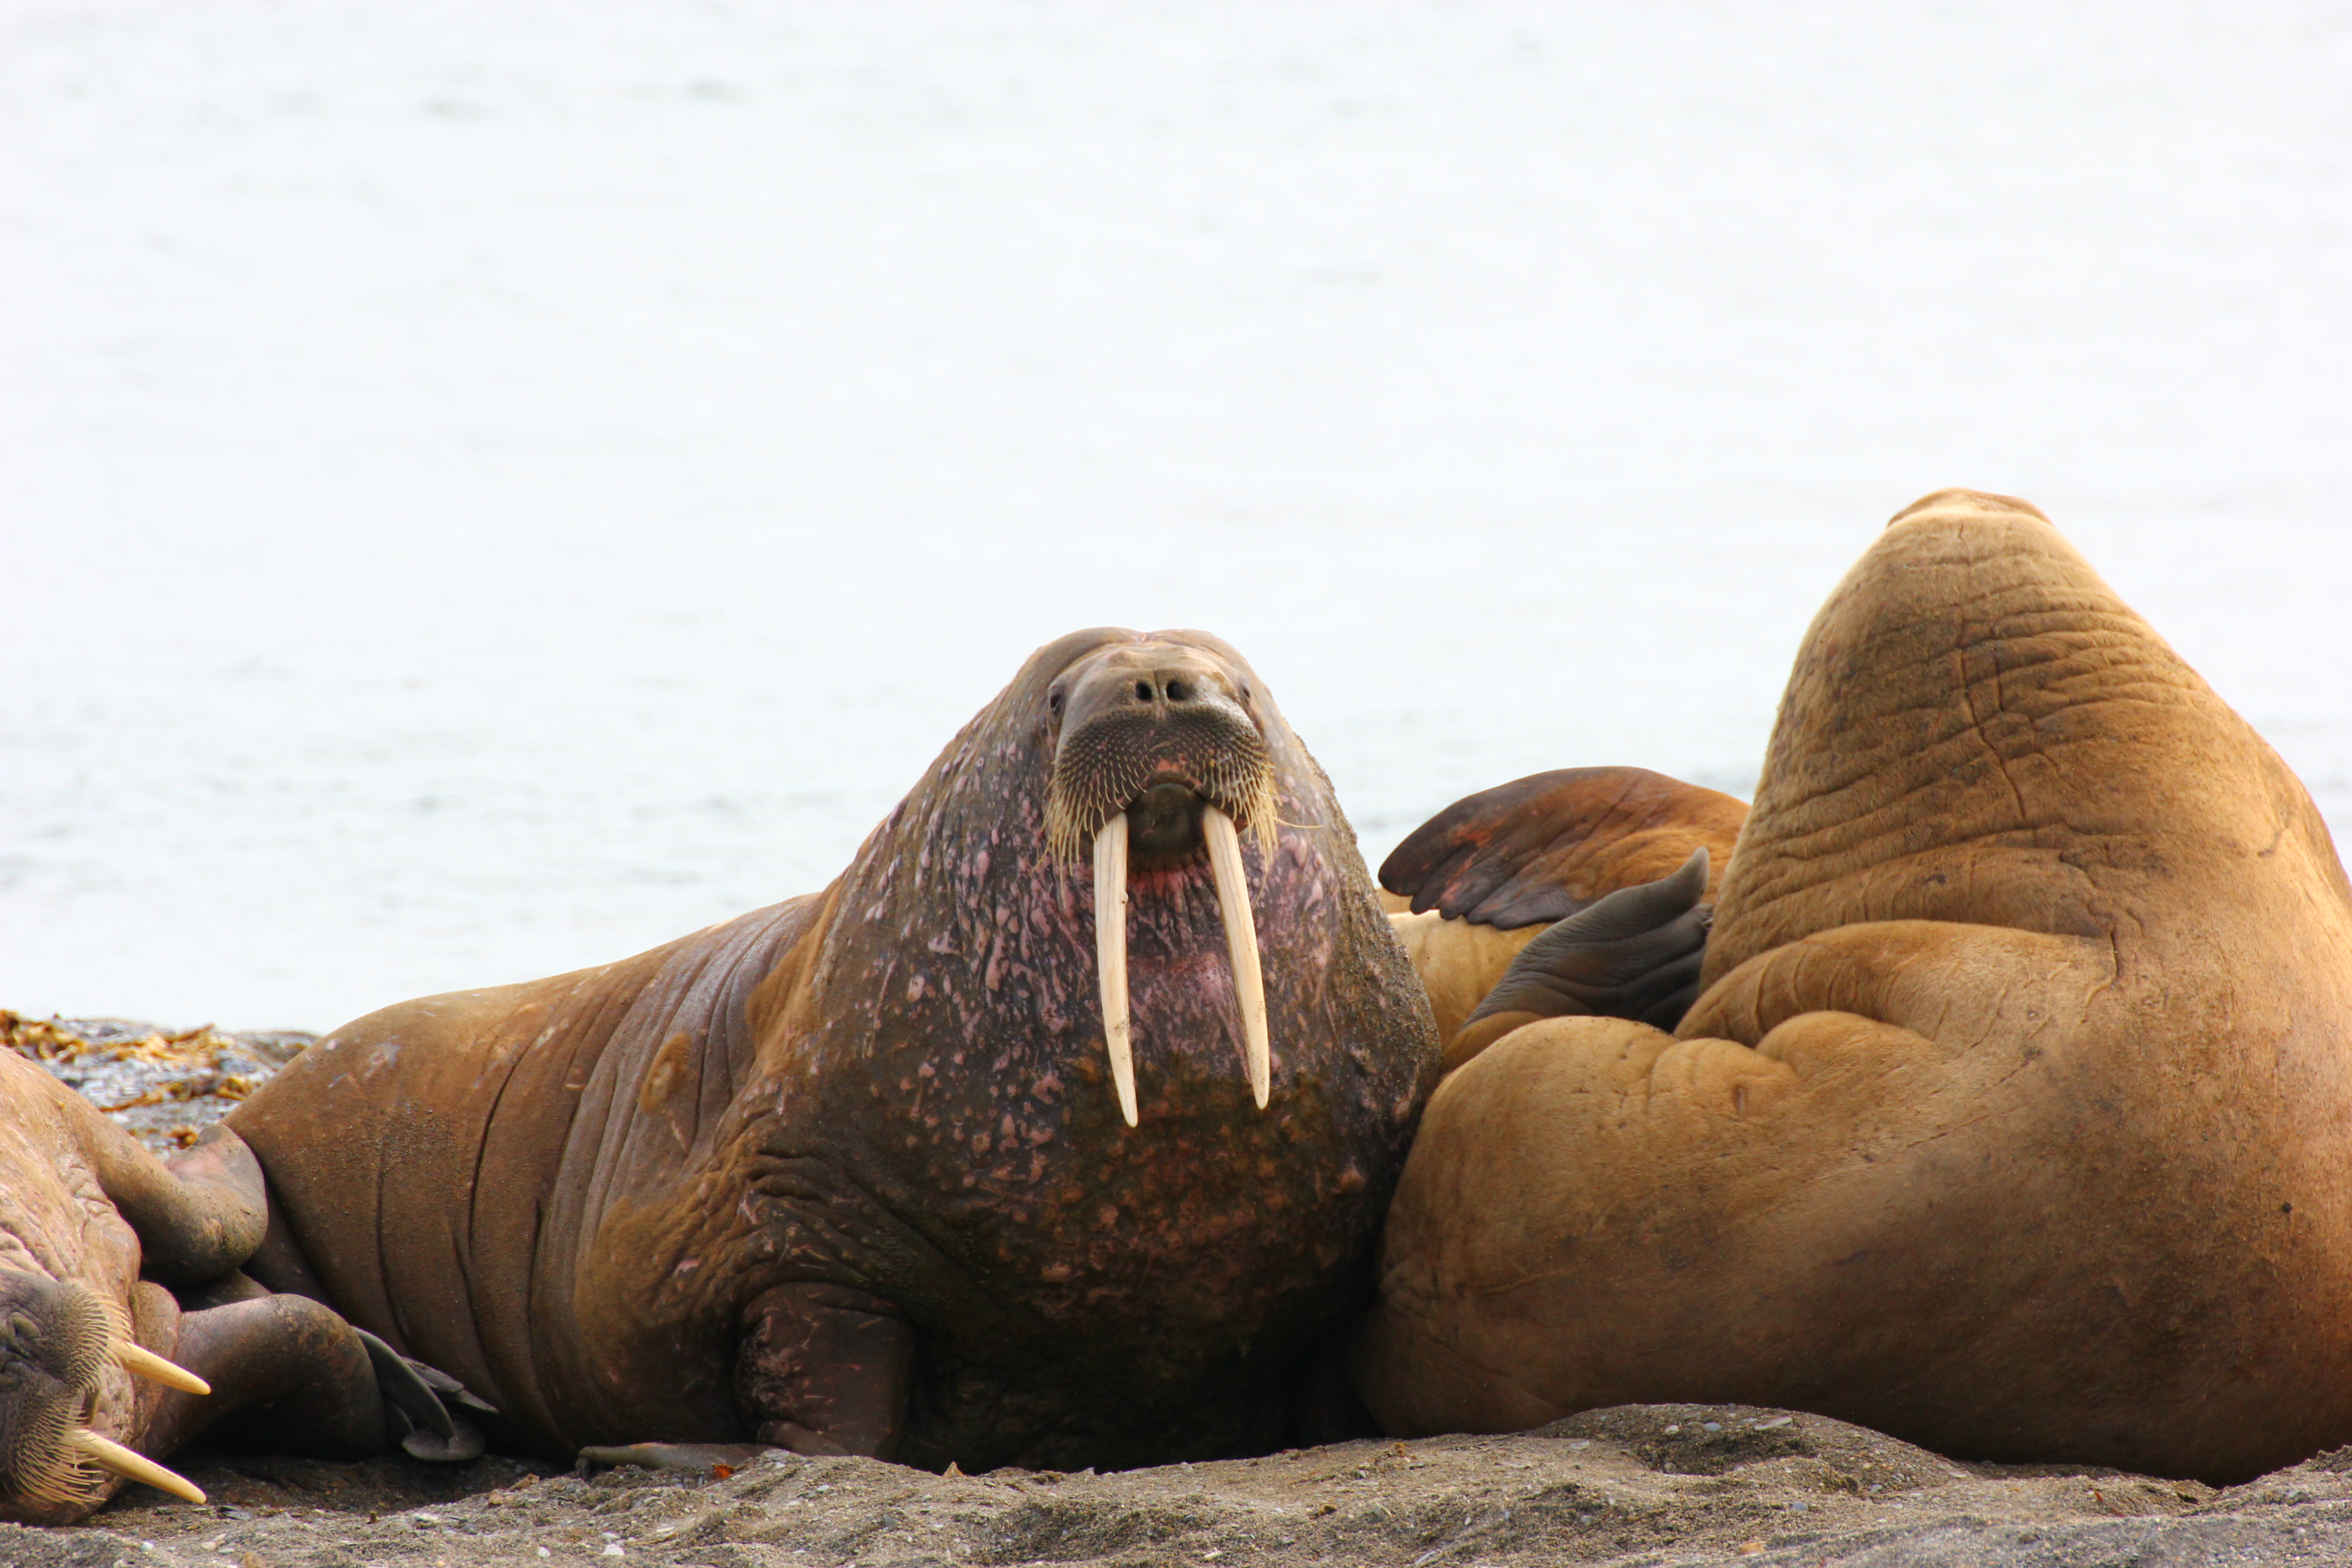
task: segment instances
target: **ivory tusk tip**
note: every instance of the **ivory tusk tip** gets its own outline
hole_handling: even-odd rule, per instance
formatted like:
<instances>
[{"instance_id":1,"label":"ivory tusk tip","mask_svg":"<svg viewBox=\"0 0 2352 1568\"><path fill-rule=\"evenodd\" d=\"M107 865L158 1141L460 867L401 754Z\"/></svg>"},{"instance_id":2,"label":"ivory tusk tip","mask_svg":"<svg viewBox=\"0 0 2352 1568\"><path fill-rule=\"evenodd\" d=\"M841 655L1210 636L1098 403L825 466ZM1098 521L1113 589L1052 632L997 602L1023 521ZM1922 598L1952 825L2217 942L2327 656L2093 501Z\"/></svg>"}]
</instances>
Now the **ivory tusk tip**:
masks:
<instances>
[{"instance_id":1,"label":"ivory tusk tip","mask_svg":"<svg viewBox=\"0 0 2352 1568\"><path fill-rule=\"evenodd\" d=\"M1203 808L1202 822L1220 912L1225 929L1234 991L1243 1026L1244 1068L1255 1103L1261 1111L1267 1108L1270 1095L1270 1048L1260 955L1237 830L1230 816L1213 805Z\"/></svg>"},{"instance_id":2,"label":"ivory tusk tip","mask_svg":"<svg viewBox=\"0 0 2352 1568\"><path fill-rule=\"evenodd\" d=\"M207 1396L212 1391L210 1385L200 1376L127 1339L118 1339L109 1348L113 1358L131 1373L187 1393Z\"/></svg>"},{"instance_id":3,"label":"ivory tusk tip","mask_svg":"<svg viewBox=\"0 0 2352 1568\"><path fill-rule=\"evenodd\" d=\"M1107 1050L1118 1102L1127 1127L1136 1127L1138 1120L1126 952L1128 902L1128 825L1124 815L1114 815L1097 832L1094 845L1095 868L1097 958Z\"/></svg>"},{"instance_id":4,"label":"ivory tusk tip","mask_svg":"<svg viewBox=\"0 0 2352 1568\"><path fill-rule=\"evenodd\" d=\"M88 1460L111 1472L196 1504L207 1502L206 1494L193 1482L129 1448L84 1427L72 1427L67 1434L67 1446Z\"/></svg>"}]
</instances>

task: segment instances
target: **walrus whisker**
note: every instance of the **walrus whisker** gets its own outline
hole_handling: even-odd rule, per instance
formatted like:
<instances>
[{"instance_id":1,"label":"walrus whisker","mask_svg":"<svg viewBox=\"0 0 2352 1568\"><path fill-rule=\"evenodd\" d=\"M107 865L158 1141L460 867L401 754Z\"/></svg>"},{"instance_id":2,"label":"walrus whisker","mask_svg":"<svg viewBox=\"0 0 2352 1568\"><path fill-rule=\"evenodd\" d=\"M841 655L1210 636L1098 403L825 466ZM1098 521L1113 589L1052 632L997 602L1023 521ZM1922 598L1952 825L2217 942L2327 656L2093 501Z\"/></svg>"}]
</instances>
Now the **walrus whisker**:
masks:
<instances>
[{"instance_id":1,"label":"walrus whisker","mask_svg":"<svg viewBox=\"0 0 2352 1568\"><path fill-rule=\"evenodd\" d=\"M1126 956L1128 894L1128 820L1123 813L1115 814L1097 830L1094 842L1097 954L1106 1044L1121 1112L1129 1127L1138 1125Z\"/></svg>"},{"instance_id":2,"label":"walrus whisker","mask_svg":"<svg viewBox=\"0 0 2352 1568\"><path fill-rule=\"evenodd\" d=\"M1270 1094L1270 1048L1261 964L1251 903L1243 868L1239 834L1233 819L1213 805L1202 808L1202 822L1228 947L1234 986L1244 1025L1246 1070L1255 1102L1261 1111L1267 1107Z\"/></svg>"},{"instance_id":3,"label":"walrus whisker","mask_svg":"<svg viewBox=\"0 0 2352 1568\"><path fill-rule=\"evenodd\" d=\"M84 1427L74 1426L66 1433L65 1446L82 1458L103 1468L199 1505L208 1500L203 1490L184 1478L132 1450Z\"/></svg>"},{"instance_id":4,"label":"walrus whisker","mask_svg":"<svg viewBox=\"0 0 2352 1568\"><path fill-rule=\"evenodd\" d=\"M164 1385L195 1394L211 1394L211 1386L199 1376L124 1337L119 1337L110 1343L107 1352L129 1373Z\"/></svg>"}]
</instances>

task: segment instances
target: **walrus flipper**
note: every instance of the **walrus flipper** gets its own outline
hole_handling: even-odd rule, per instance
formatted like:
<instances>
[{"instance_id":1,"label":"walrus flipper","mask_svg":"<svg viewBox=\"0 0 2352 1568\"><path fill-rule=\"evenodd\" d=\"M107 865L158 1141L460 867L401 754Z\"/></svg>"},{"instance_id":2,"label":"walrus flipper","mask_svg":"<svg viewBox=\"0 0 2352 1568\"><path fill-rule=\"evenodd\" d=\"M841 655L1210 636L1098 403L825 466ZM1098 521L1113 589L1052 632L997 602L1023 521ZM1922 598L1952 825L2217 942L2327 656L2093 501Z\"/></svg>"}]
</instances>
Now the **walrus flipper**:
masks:
<instances>
[{"instance_id":1,"label":"walrus flipper","mask_svg":"<svg viewBox=\"0 0 2352 1568\"><path fill-rule=\"evenodd\" d=\"M193 1147L161 1161L113 1122L94 1118L87 1137L89 1156L107 1196L140 1238L142 1276L171 1287L217 1278L242 1266L261 1242L267 1217L264 1180L257 1159L236 1133L215 1122Z\"/></svg>"},{"instance_id":2,"label":"walrus flipper","mask_svg":"<svg viewBox=\"0 0 2352 1568\"><path fill-rule=\"evenodd\" d=\"M177 1292L179 1352L211 1386L210 1397L159 1410L152 1438L177 1444L210 1431L330 1458L359 1458L399 1447L419 1459L457 1461L478 1457L485 1446L480 1431L462 1412L497 1413L446 1373L405 1357L310 1297L274 1292L243 1271L234 1271Z\"/></svg>"},{"instance_id":3,"label":"walrus flipper","mask_svg":"<svg viewBox=\"0 0 2352 1568\"><path fill-rule=\"evenodd\" d=\"M212 1386L211 1395L167 1392L156 1406L142 1443L152 1452L167 1452L208 1433L238 1443L333 1459L358 1459L379 1454L391 1445L385 1406L369 1356L356 1331L331 1309L307 1298L257 1290L245 1298L179 1314L174 1359Z\"/></svg>"},{"instance_id":4,"label":"walrus flipper","mask_svg":"<svg viewBox=\"0 0 2352 1568\"><path fill-rule=\"evenodd\" d=\"M1513 1028L1547 1017L1595 1016L1623 1018L1671 1032L1696 997L1713 910L1698 901L1709 878L1709 855L1702 846L1668 877L1612 892L1528 942L1447 1048L1449 1071Z\"/></svg>"},{"instance_id":5,"label":"walrus flipper","mask_svg":"<svg viewBox=\"0 0 2352 1568\"><path fill-rule=\"evenodd\" d=\"M891 1459L906 1418L915 1348L915 1330L892 1304L861 1290L826 1283L808 1282L779 1286L756 1300L745 1314L747 1332L739 1351L735 1382L738 1403L757 1418L759 1442L808 1455L855 1455Z\"/></svg>"},{"instance_id":6,"label":"walrus flipper","mask_svg":"<svg viewBox=\"0 0 2352 1568\"><path fill-rule=\"evenodd\" d=\"M494 1416L497 1411L446 1373L405 1356L373 1333L353 1328L368 1352L388 1421L401 1448L414 1458L433 1462L465 1462L479 1457L487 1446L480 1428L451 1406L466 1406Z\"/></svg>"},{"instance_id":7,"label":"walrus flipper","mask_svg":"<svg viewBox=\"0 0 2352 1568\"><path fill-rule=\"evenodd\" d=\"M577 1470L583 1479L595 1468L631 1466L649 1469L701 1472L720 1477L749 1465L767 1454L779 1451L772 1445L751 1444L640 1442L627 1445L593 1445L582 1447L576 1457Z\"/></svg>"},{"instance_id":8,"label":"walrus flipper","mask_svg":"<svg viewBox=\"0 0 2352 1568\"><path fill-rule=\"evenodd\" d=\"M1413 914L1437 910L1444 918L1507 930L1562 920L1589 907L1612 890L1666 875L1684 861L1692 847L1707 847L1724 862L1747 809L1734 798L1642 768L1603 765L1537 773L1466 796L1439 812L1403 840L1381 866L1379 883L1391 895L1410 899Z\"/></svg>"}]
</instances>

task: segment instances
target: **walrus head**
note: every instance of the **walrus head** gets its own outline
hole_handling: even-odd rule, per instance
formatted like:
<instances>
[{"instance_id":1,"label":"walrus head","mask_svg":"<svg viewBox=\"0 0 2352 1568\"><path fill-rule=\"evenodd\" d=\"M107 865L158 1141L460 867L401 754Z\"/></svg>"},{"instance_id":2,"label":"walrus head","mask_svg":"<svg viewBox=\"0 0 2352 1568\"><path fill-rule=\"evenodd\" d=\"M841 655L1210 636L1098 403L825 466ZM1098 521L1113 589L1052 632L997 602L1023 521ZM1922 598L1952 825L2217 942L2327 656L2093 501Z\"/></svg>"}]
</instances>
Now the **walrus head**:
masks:
<instances>
[{"instance_id":1,"label":"walrus head","mask_svg":"<svg viewBox=\"0 0 2352 1568\"><path fill-rule=\"evenodd\" d=\"M1128 986L1126 931L1131 864L1159 869L1206 858L1213 879L1245 1035L1245 1069L1257 1108L1268 1105L1271 1058L1260 957L1240 848L1239 830L1251 829L1263 853L1273 848L1276 808L1268 747L1247 706L1252 695L1246 679L1202 648L1155 641L1102 647L1082 658L1052 685L1047 703L1058 724L1045 815L1049 849L1059 858L1076 861L1090 844L1096 891L1097 966L1108 1049L1122 1115L1129 1127L1138 1124Z\"/></svg>"},{"instance_id":2,"label":"walrus head","mask_svg":"<svg viewBox=\"0 0 2352 1568\"><path fill-rule=\"evenodd\" d=\"M205 1495L184 1479L92 1430L87 1426L102 1373L110 1361L159 1383L199 1394L211 1392L201 1379L136 1344L120 1309L84 1286L26 1272L0 1269L0 1515L85 1508L102 1493L110 1472L196 1502Z\"/></svg>"}]
</instances>

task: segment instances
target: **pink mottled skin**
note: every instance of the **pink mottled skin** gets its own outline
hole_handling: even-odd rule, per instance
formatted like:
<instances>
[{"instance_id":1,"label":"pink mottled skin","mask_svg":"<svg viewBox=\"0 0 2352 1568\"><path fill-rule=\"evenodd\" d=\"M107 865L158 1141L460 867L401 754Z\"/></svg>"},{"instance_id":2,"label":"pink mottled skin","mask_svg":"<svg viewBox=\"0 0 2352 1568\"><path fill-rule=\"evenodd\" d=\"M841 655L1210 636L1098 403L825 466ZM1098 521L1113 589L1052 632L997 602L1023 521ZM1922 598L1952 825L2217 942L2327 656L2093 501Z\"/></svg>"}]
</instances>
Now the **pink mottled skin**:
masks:
<instances>
[{"instance_id":1,"label":"pink mottled skin","mask_svg":"<svg viewBox=\"0 0 2352 1568\"><path fill-rule=\"evenodd\" d=\"M1365 1298L1379 1221L1438 1061L1433 1025L1326 780L1237 653L1202 634L1095 630L1045 647L952 742L831 887L600 970L402 1005L340 1030L240 1110L235 1122L270 1173L278 1267L410 1353L448 1369L504 1410L509 1437L559 1456L593 1443L767 1441L932 1465L1113 1466L1261 1450L1282 1442L1302 1363ZM1255 729L1271 769L1276 820L1269 851L1243 826L1273 1047L1272 1102L1252 1104L1223 930L1205 859L1138 860L1129 882L1129 963L1140 1125L1124 1126L1108 1078L1089 867L1052 854L1045 827L1067 691L1129 666L1202 682ZM1151 753L1166 776L1188 780L1209 764L1197 728Z\"/></svg>"}]
</instances>

